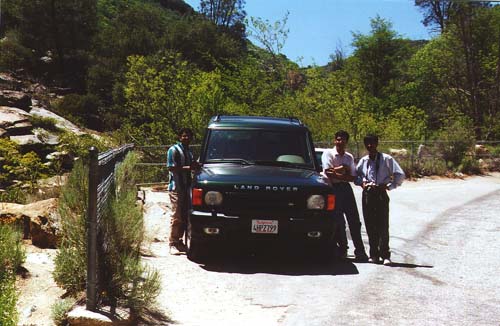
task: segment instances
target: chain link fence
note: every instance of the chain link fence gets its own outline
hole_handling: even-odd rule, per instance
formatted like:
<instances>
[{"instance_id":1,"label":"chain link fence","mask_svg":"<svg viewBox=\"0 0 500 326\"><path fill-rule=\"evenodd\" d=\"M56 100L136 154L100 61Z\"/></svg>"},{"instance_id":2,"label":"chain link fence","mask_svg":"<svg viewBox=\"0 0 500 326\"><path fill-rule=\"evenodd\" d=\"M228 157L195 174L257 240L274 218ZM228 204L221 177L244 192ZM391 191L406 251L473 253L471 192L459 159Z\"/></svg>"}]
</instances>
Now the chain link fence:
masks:
<instances>
[{"instance_id":1,"label":"chain link fence","mask_svg":"<svg viewBox=\"0 0 500 326\"><path fill-rule=\"evenodd\" d=\"M379 151L392 155L399 163L409 176L445 175L449 170L461 170L468 173L476 173L492 171L500 171L500 141L480 141L473 144L464 142L458 143L439 141L418 142L414 141L397 141L380 141L378 147ZM157 146L135 146L134 150L140 152L141 162L137 165L143 184L159 184L168 182L168 171L166 167L167 151L171 145L159 145ZM367 153L362 141L349 141L347 150L354 155L356 162ZM330 141L319 141L314 143L316 148L330 148L335 145ZM190 145L195 158L199 157L201 148L200 144Z\"/></svg>"}]
</instances>

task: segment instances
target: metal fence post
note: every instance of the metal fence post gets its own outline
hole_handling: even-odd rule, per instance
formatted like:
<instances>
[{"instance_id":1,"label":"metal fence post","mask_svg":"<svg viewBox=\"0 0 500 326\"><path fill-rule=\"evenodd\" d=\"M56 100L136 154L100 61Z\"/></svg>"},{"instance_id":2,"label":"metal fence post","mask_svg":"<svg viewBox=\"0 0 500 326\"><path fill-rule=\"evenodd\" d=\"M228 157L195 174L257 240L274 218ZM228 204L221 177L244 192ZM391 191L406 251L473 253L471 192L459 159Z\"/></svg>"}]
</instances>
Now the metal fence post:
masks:
<instances>
[{"instance_id":1,"label":"metal fence post","mask_svg":"<svg viewBox=\"0 0 500 326\"><path fill-rule=\"evenodd\" d=\"M96 289L97 281L97 195L99 179L99 174L98 151L95 147L91 147L89 151L90 155L89 174L89 191L88 195L87 228L87 273L86 296L86 309L90 311L95 311L97 304L97 293Z\"/></svg>"}]
</instances>

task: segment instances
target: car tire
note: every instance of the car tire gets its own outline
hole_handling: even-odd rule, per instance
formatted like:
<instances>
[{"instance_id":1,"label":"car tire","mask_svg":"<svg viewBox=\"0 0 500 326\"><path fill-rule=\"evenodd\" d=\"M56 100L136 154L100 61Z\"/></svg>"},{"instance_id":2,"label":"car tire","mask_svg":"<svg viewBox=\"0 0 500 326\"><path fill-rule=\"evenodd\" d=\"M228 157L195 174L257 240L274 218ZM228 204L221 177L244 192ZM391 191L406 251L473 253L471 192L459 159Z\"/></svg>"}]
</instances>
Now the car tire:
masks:
<instances>
[{"instance_id":1,"label":"car tire","mask_svg":"<svg viewBox=\"0 0 500 326\"><path fill-rule=\"evenodd\" d=\"M206 253L201 242L195 239L193 239L192 234L192 226L190 222L188 223L187 236L187 245L188 249L187 254L188 259L194 262L201 263L202 261L203 263L206 258Z\"/></svg>"}]
</instances>

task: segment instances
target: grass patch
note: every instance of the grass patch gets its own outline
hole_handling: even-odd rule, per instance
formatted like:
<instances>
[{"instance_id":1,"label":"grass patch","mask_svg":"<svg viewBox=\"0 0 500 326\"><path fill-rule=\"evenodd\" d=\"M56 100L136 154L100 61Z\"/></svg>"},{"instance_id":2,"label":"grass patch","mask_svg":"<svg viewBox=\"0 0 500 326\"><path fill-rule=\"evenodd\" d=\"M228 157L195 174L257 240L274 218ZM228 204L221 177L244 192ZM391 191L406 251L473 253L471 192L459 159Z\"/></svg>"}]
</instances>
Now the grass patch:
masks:
<instances>
[{"instance_id":1,"label":"grass patch","mask_svg":"<svg viewBox=\"0 0 500 326\"><path fill-rule=\"evenodd\" d=\"M9 225L0 224L0 310L0 325L5 326L13 326L17 325L18 315L16 308L16 304L18 296L15 287L15 280L16 272L24 261L25 259L25 252L21 242L21 233Z\"/></svg>"}]
</instances>

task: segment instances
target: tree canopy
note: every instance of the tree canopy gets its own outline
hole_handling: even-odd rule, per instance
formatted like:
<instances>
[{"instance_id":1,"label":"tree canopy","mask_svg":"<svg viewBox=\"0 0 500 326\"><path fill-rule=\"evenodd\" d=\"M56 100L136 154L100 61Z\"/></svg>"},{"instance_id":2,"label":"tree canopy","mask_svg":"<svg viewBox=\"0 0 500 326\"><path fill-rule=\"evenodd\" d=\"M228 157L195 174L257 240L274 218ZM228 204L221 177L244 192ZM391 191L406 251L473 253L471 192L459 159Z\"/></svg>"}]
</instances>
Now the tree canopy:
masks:
<instances>
[{"instance_id":1,"label":"tree canopy","mask_svg":"<svg viewBox=\"0 0 500 326\"><path fill-rule=\"evenodd\" d=\"M199 13L181 0L5 0L2 4L2 23L0 27L0 67L2 71L22 72L49 85L71 87L73 94L58 103L59 112L76 119L91 128L120 133L122 137L141 143L168 143L175 140L175 131L182 126L191 125L200 137L211 114L243 114L299 117L308 124L316 140L329 140L336 129L347 129L357 141L367 132L376 132L386 139L423 140L439 137L458 129L471 130L475 139L498 139L500 135L500 6L469 2L416 0L415 5L422 10L424 24L437 32L431 40L410 40L399 35L390 21L380 16L371 18L371 29L367 34L353 33L351 55L332 49L332 61L326 66L301 68L281 53L289 34L288 15L273 23L258 17L247 19L243 0L200 1Z\"/></svg>"}]
</instances>

